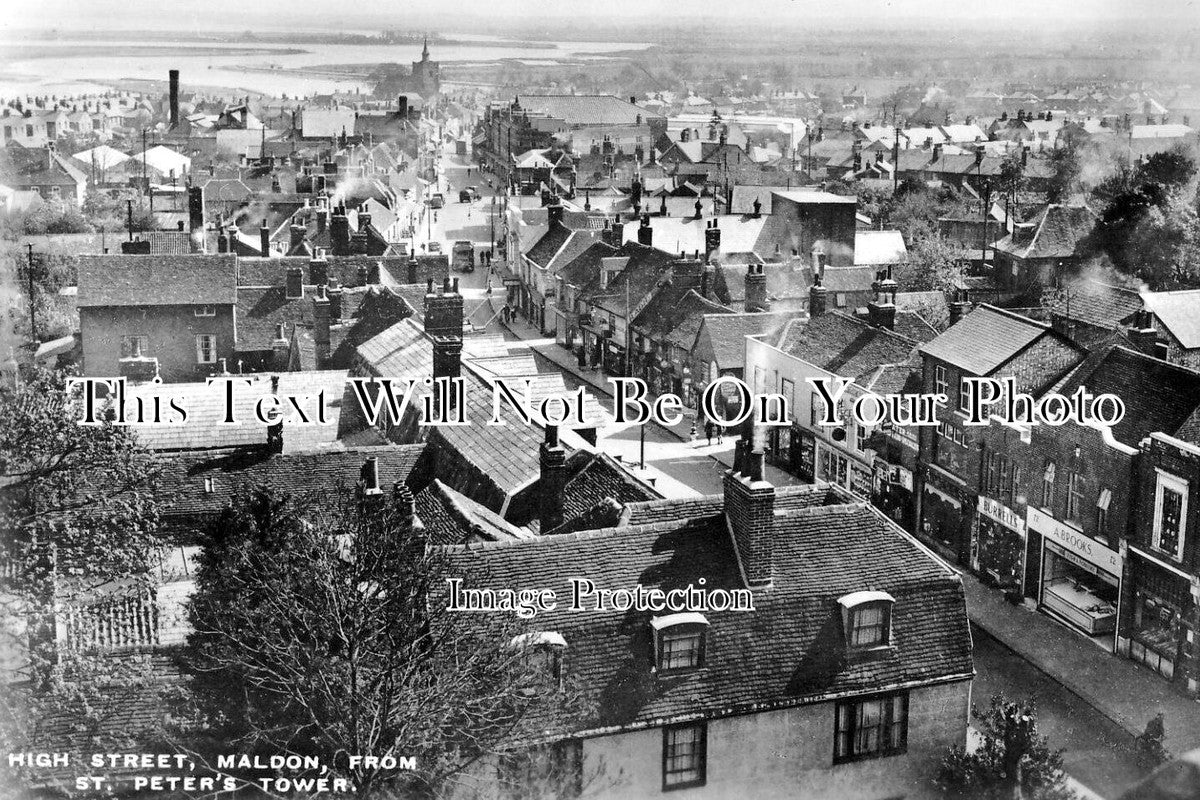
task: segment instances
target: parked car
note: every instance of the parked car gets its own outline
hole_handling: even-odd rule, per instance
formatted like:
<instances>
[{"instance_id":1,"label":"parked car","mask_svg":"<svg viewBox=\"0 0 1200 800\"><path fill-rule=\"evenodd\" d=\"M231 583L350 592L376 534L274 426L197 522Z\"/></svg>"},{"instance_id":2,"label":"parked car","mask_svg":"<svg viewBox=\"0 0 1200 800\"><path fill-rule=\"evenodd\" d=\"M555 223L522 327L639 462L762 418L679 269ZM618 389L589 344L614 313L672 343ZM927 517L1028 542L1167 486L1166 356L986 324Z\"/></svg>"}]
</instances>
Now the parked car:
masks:
<instances>
[{"instance_id":1,"label":"parked car","mask_svg":"<svg viewBox=\"0 0 1200 800\"><path fill-rule=\"evenodd\" d=\"M464 189L459 191L459 203L470 203L474 199L470 191Z\"/></svg>"},{"instance_id":2,"label":"parked car","mask_svg":"<svg viewBox=\"0 0 1200 800\"><path fill-rule=\"evenodd\" d=\"M429 242L428 241L427 250L430 253L441 253L442 249L441 242L434 240Z\"/></svg>"},{"instance_id":3,"label":"parked car","mask_svg":"<svg viewBox=\"0 0 1200 800\"><path fill-rule=\"evenodd\" d=\"M431 209L440 209L444 207L446 201L442 193L436 193L432 195L430 202Z\"/></svg>"}]
</instances>

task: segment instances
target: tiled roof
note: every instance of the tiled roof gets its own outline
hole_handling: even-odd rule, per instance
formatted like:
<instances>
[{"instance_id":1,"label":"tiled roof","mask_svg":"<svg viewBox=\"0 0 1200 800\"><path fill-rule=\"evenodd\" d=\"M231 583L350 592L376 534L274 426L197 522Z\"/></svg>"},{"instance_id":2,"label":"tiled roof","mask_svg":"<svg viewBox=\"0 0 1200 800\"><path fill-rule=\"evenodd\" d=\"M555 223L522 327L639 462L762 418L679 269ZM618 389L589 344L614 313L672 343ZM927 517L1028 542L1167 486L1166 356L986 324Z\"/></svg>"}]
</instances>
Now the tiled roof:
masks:
<instances>
[{"instance_id":1,"label":"tiled roof","mask_svg":"<svg viewBox=\"0 0 1200 800\"><path fill-rule=\"evenodd\" d=\"M572 235L572 231L561 224L552 224L548 230L525 254L526 258L541 267L546 267Z\"/></svg>"},{"instance_id":2,"label":"tiled roof","mask_svg":"<svg viewBox=\"0 0 1200 800\"><path fill-rule=\"evenodd\" d=\"M1042 335L1053 335L1045 324L984 304L972 311L936 338L921 346L921 352L960 368L973 375L986 376L1009 360Z\"/></svg>"},{"instance_id":3,"label":"tiled roof","mask_svg":"<svg viewBox=\"0 0 1200 800\"><path fill-rule=\"evenodd\" d=\"M1145 292L1141 294L1141 299L1147 310L1153 312L1158 320L1180 343L1185 349L1200 348L1200 290L1182 290L1167 292Z\"/></svg>"},{"instance_id":4,"label":"tiled roof","mask_svg":"<svg viewBox=\"0 0 1200 800\"><path fill-rule=\"evenodd\" d=\"M1096 216L1091 210L1083 206L1071 206L1051 204L1036 219L1032 236L1019 230L1005 237L993 245L995 249L1021 259L1046 258L1069 258L1075 255L1078 242L1091 232L1096 222Z\"/></svg>"},{"instance_id":5,"label":"tiled roof","mask_svg":"<svg viewBox=\"0 0 1200 800\"><path fill-rule=\"evenodd\" d=\"M567 465L568 470L573 473L563 487L564 519L568 521L591 510L602 500L612 500L623 506L627 503L660 499L660 493L634 476L606 453L580 451L572 456Z\"/></svg>"},{"instance_id":6,"label":"tiled roof","mask_svg":"<svg viewBox=\"0 0 1200 800\"><path fill-rule=\"evenodd\" d=\"M1065 381L1059 392L1070 397L1080 385L1093 394L1111 393L1120 397L1125 404L1126 414L1111 430L1117 441L1136 447L1140 440L1151 433L1160 432L1190 441L1200 441L1200 430L1195 423L1200 406L1200 373L1123 347L1112 347L1101 355L1089 359Z\"/></svg>"},{"instance_id":7,"label":"tiled roof","mask_svg":"<svg viewBox=\"0 0 1200 800\"><path fill-rule=\"evenodd\" d=\"M407 319L390 327L358 346L358 355L374 375L402 380L422 379L432 375L432 344L425 336L420 324L413 319Z\"/></svg>"},{"instance_id":8,"label":"tiled roof","mask_svg":"<svg viewBox=\"0 0 1200 800\"><path fill-rule=\"evenodd\" d=\"M174 305L228 305L236 302L236 256L226 255L116 255L80 256L78 263L78 307Z\"/></svg>"},{"instance_id":9,"label":"tiled roof","mask_svg":"<svg viewBox=\"0 0 1200 800\"><path fill-rule=\"evenodd\" d=\"M156 492L164 520L174 532L184 529L199 530L223 511L239 487L263 486L301 496L318 496L329 492L340 485L350 489L359 481L361 467L369 456L377 459L380 486L389 492L394 482L408 482L410 473L424 450L423 444L347 448L343 450L326 449L273 455L261 450L241 450L212 453L163 456Z\"/></svg>"},{"instance_id":10,"label":"tiled roof","mask_svg":"<svg viewBox=\"0 0 1200 800\"><path fill-rule=\"evenodd\" d=\"M754 593L755 612L707 612L705 668L676 678L655 678L649 612L571 612L564 604L535 618L536 629L558 632L568 644L563 666L594 706L586 717L538 720L539 733L550 738L620 727L656 726L681 716L717 717L801 704L832 693L865 693L903 684L969 679L972 674L971 643L961 582L956 574L867 504L838 504L780 513L774 518L775 580L771 590ZM450 548L453 566L482 585L515 589L546 587L567 598L572 577L586 576L601 589L626 589L638 585L667 589L696 585L703 577L706 590L741 588L742 584L726 520L722 514L524 540ZM837 598L865 589L885 591L896 599L892 617L893 647L870 658L854 658L846 652Z\"/></svg>"},{"instance_id":11,"label":"tiled roof","mask_svg":"<svg viewBox=\"0 0 1200 800\"><path fill-rule=\"evenodd\" d=\"M779 346L783 351L829 372L846 377L863 377L881 365L905 361L917 346L917 342L882 328L875 327L848 315L834 311L810 318L807 322L796 321L790 324L784 333Z\"/></svg>"},{"instance_id":12,"label":"tiled roof","mask_svg":"<svg viewBox=\"0 0 1200 800\"><path fill-rule=\"evenodd\" d=\"M857 292L870 291L877 272L873 265L842 267L826 267L822 279L822 285L830 292Z\"/></svg>"},{"instance_id":13,"label":"tiled roof","mask_svg":"<svg viewBox=\"0 0 1200 800\"><path fill-rule=\"evenodd\" d=\"M161 397L164 408L169 397L180 397L189 414L187 421L181 424L133 424L128 426L142 445L152 450L199 450L266 445L268 427L256 420L254 408L258 398L274 391L281 396L291 395L303 399L304 408L313 416L318 393L324 392L327 424L304 423L293 414L283 424L283 444L285 453L334 445L361 430L354 421L357 417L357 402L348 386L346 371L315 371L272 374L259 373L240 376L250 383L234 382L234 400L235 424L224 424L225 408L224 387L216 384L209 386L203 383L142 384L127 387L127 404L138 398ZM378 437L368 437L371 444L381 443ZM343 416L341 411L350 408L351 413Z\"/></svg>"},{"instance_id":14,"label":"tiled roof","mask_svg":"<svg viewBox=\"0 0 1200 800\"><path fill-rule=\"evenodd\" d=\"M909 310L899 309L896 312L893 330L898 334L916 342L929 342L940 334L919 312Z\"/></svg>"},{"instance_id":15,"label":"tiled roof","mask_svg":"<svg viewBox=\"0 0 1200 800\"><path fill-rule=\"evenodd\" d=\"M617 249L599 241L591 241L586 249L576 255L568 262L563 264L556 274L563 279L564 283L579 286L585 286L597 277L600 267L601 259L618 255Z\"/></svg>"},{"instance_id":16,"label":"tiled roof","mask_svg":"<svg viewBox=\"0 0 1200 800\"><path fill-rule=\"evenodd\" d=\"M1053 307L1054 314L1112 330L1116 329L1143 307L1143 299L1135 289L1113 286L1093 281L1076 281L1065 287L1065 291L1057 295ZM1197 318L1193 310L1189 315L1189 320ZM1200 292L1195 296L1200 300Z\"/></svg>"},{"instance_id":17,"label":"tiled roof","mask_svg":"<svg viewBox=\"0 0 1200 800\"><path fill-rule=\"evenodd\" d=\"M493 512L451 488L436 478L415 496L415 509L429 542L439 545L461 544L473 541L497 541L524 538L528 538L530 534L515 527Z\"/></svg>"},{"instance_id":18,"label":"tiled roof","mask_svg":"<svg viewBox=\"0 0 1200 800\"><path fill-rule=\"evenodd\" d=\"M705 315L703 325L707 331L719 369L740 369L744 367L745 359L745 337L778 333L789 320L805 316L804 312L766 312L760 313L716 314Z\"/></svg>"}]
</instances>

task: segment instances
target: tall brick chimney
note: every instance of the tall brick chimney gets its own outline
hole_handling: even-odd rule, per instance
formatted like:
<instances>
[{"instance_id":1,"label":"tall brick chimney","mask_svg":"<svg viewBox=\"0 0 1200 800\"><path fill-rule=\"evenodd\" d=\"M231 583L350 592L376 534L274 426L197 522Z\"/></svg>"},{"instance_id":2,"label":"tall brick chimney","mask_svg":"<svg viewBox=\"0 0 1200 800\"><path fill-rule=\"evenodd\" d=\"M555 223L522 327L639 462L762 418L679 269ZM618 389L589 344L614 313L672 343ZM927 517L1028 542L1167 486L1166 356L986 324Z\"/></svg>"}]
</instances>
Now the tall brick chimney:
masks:
<instances>
[{"instance_id":1,"label":"tall brick chimney","mask_svg":"<svg viewBox=\"0 0 1200 800\"><path fill-rule=\"evenodd\" d=\"M447 277L438 291L434 292L433 281L429 280L425 303L425 331L433 339L433 378L458 378L461 374L462 335L464 318L464 300L458 289L458 280ZM453 391L448 395L453 401ZM449 414L449 408L442 415Z\"/></svg>"},{"instance_id":2,"label":"tall brick chimney","mask_svg":"<svg viewBox=\"0 0 1200 800\"><path fill-rule=\"evenodd\" d=\"M333 256L346 256L351 255L351 234L349 220L343 207L335 210L330 219L330 235L332 252Z\"/></svg>"},{"instance_id":3,"label":"tall brick chimney","mask_svg":"<svg viewBox=\"0 0 1200 800\"><path fill-rule=\"evenodd\" d=\"M329 265L322 251L318 251L312 258L309 263L309 275L308 284L316 286L324 285L328 284L328 271Z\"/></svg>"},{"instance_id":4,"label":"tall brick chimney","mask_svg":"<svg viewBox=\"0 0 1200 800\"><path fill-rule=\"evenodd\" d=\"M537 496L540 531L545 533L561 525L564 520L563 491L566 479L566 454L564 448L560 445L557 426L547 425L545 429L545 438L539 449L539 483Z\"/></svg>"},{"instance_id":5,"label":"tall brick chimney","mask_svg":"<svg viewBox=\"0 0 1200 800\"><path fill-rule=\"evenodd\" d=\"M285 280L285 297L288 299L298 299L304 297L303 269L298 266L291 266L287 268Z\"/></svg>"},{"instance_id":6,"label":"tall brick chimney","mask_svg":"<svg viewBox=\"0 0 1200 800\"><path fill-rule=\"evenodd\" d=\"M718 225L718 219L713 219L710 224L706 224L705 235L705 260L706 262L711 258L713 253L720 249L721 243L721 231Z\"/></svg>"},{"instance_id":7,"label":"tall brick chimney","mask_svg":"<svg viewBox=\"0 0 1200 800\"><path fill-rule=\"evenodd\" d=\"M179 124L179 81L180 73L178 69L171 69L168 74L169 76L169 123L172 128Z\"/></svg>"},{"instance_id":8,"label":"tall brick chimney","mask_svg":"<svg viewBox=\"0 0 1200 800\"><path fill-rule=\"evenodd\" d=\"M949 325L953 326L970 312L972 308L972 304L968 301L964 292L956 290L953 301L949 304Z\"/></svg>"},{"instance_id":9,"label":"tall brick chimney","mask_svg":"<svg viewBox=\"0 0 1200 800\"><path fill-rule=\"evenodd\" d=\"M276 371L286 371L290 353L290 343L287 336L285 323L281 322L276 324L276 331L275 338L272 343L272 369Z\"/></svg>"},{"instance_id":10,"label":"tall brick chimney","mask_svg":"<svg viewBox=\"0 0 1200 800\"><path fill-rule=\"evenodd\" d=\"M747 264L747 269L744 280L745 284L745 312L752 312L767 311L771 307L767 298L767 290L765 270L763 264Z\"/></svg>"},{"instance_id":11,"label":"tall brick chimney","mask_svg":"<svg viewBox=\"0 0 1200 800\"><path fill-rule=\"evenodd\" d=\"M641 218L641 222L637 231L637 237L638 243L647 247L651 247L653 240L653 229L650 223L650 214L644 214Z\"/></svg>"},{"instance_id":12,"label":"tall brick chimney","mask_svg":"<svg viewBox=\"0 0 1200 800\"><path fill-rule=\"evenodd\" d=\"M822 285L820 275L817 275L812 286L809 293L809 313L810 317L816 317L824 314L827 308L827 289Z\"/></svg>"},{"instance_id":13,"label":"tall brick chimney","mask_svg":"<svg viewBox=\"0 0 1200 800\"><path fill-rule=\"evenodd\" d=\"M760 447L754 447L748 442L742 446L741 471L729 470L724 475L724 506L726 518L732 535L740 567L750 588L761 588L769 586L773 580L774 557L774 515L775 487L764 479L764 454Z\"/></svg>"},{"instance_id":14,"label":"tall brick chimney","mask_svg":"<svg viewBox=\"0 0 1200 800\"><path fill-rule=\"evenodd\" d=\"M317 368L322 370L330 358L331 352L330 311L330 303L326 293L326 287L322 285L316 288L316 295L313 299L313 335L315 343Z\"/></svg>"},{"instance_id":15,"label":"tall brick chimney","mask_svg":"<svg viewBox=\"0 0 1200 800\"><path fill-rule=\"evenodd\" d=\"M270 256L270 230L265 224L260 227L260 247L263 257L265 258Z\"/></svg>"}]
</instances>

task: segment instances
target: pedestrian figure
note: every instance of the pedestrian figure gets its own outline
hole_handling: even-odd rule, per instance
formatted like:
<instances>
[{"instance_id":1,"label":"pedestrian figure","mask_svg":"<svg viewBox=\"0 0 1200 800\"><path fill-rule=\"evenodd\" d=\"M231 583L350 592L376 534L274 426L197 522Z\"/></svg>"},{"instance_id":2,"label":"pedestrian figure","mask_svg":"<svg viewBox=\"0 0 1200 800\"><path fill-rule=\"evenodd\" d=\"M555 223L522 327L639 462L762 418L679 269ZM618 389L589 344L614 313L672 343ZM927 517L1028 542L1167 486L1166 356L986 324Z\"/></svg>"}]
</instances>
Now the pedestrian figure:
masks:
<instances>
[{"instance_id":1,"label":"pedestrian figure","mask_svg":"<svg viewBox=\"0 0 1200 800\"><path fill-rule=\"evenodd\" d=\"M723 444L724 425L717 425L717 441L718 445Z\"/></svg>"},{"instance_id":2,"label":"pedestrian figure","mask_svg":"<svg viewBox=\"0 0 1200 800\"><path fill-rule=\"evenodd\" d=\"M693 421L691 426L689 435L692 446L694 446L697 440L697 427L695 422Z\"/></svg>"},{"instance_id":3,"label":"pedestrian figure","mask_svg":"<svg viewBox=\"0 0 1200 800\"><path fill-rule=\"evenodd\" d=\"M711 420L705 422L705 431L708 445L711 446L714 432L714 425Z\"/></svg>"}]
</instances>

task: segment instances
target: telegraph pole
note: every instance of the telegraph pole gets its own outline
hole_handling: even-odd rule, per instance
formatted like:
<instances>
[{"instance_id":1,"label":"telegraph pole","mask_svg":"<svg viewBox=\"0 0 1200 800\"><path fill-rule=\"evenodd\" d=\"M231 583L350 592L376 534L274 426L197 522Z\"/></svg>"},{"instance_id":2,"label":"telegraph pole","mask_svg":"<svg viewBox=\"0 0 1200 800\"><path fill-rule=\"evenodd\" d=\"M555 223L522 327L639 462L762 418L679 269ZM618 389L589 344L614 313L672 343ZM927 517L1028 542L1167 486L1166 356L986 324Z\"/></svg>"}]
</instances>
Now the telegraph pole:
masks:
<instances>
[{"instance_id":1,"label":"telegraph pole","mask_svg":"<svg viewBox=\"0 0 1200 800\"><path fill-rule=\"evenodd\" d=\"M153 213L153 197L148 178L147 167L147 128L142 129L143 156L142 161L143 166L142 168L143 186L147 194L149 203L149 211Z\"/></svg>"},{"instance_id":2,"label":"telegraph pole","mask_svg":"<svg viewBox=\"0 0 1200 800\"><path fill-rule=\"evenodd\" d=\"M27 276L31 333L31 338L34 343L38 342L35 301L34 263L33 244L27 244Z\"/></svg>"}]
</instances>

